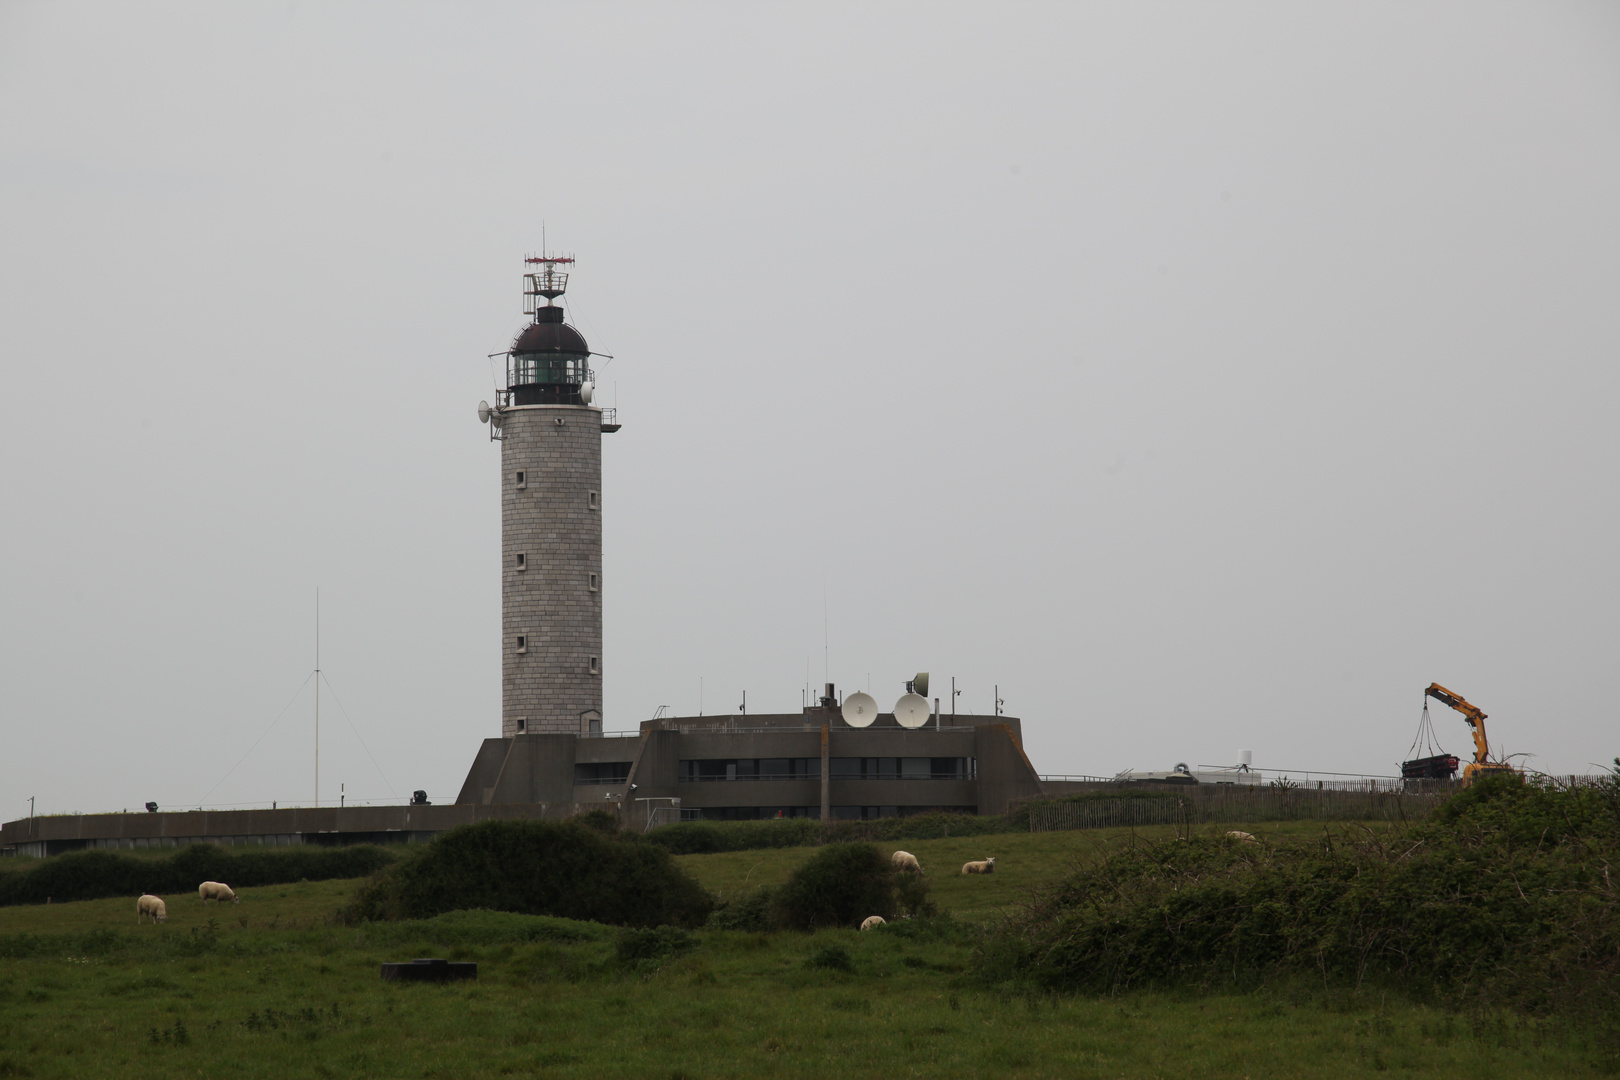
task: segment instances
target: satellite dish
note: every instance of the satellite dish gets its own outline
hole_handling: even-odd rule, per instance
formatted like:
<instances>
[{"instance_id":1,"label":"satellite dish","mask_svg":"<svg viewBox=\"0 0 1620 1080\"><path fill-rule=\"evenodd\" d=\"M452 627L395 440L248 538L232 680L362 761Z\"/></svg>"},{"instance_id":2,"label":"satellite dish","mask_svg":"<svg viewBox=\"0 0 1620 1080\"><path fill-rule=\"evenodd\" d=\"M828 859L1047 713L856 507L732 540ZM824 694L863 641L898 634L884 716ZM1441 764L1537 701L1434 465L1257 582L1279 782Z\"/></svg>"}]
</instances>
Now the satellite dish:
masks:
<instances>
[{"instance_id":1,"label":"satellite dish","mask_svg":"<svg viewBox=\"0 0 1620 1080\"><path fill-rule=\"evenodd\" d=\"M477 412L478 418L480 423L487 423L491 414L491 409L487 402L481 400L478 405Z\"/></svg>"},{"instance_id":2,"label":"satellite dish","mask_svg":"<svg viewBox=\"0 0 1620 1080\"><path fill-rule=\"evenodd\" d=\"M918 672L913 681L914 692L919 696L926 698L928 693L929 675L927 672Z\"/></svg>"},{"instance_id":3,"label":"satellite dish","mask_svg":"<svg viewBox=\"0 0 1620 1080\"><path fill-rule=\"evenodd\" d=\"M498 429L502 428L504 423L504 415L498 406L490 409L490 420L494 427Z\"/></svg>"},{"instance_id":4,"label":"satellite dish","mask_svg":"<svg viewBox=\"0 0 1620 1080\"><path fill-rule=\"evenodd\" d=\"M924 726L930 718L930 709L926 699L916 693L908 693L900 698L894 709L895 718L901 727L909 729L918 729Z\"/></svg>"},{"instance_id":5,"label":"satellite dish","mask_svg":"<svg viewBox=\"0 0 1620 1080\"><path fill-rule=\"evenodd\" d=\"M594 385L590 383L583 383L580 387L579 392L582 403L586 405L591 405L594 392Z\"/></svg>"},{"instance_id":6,"label":"satellite dish","mask_svg":"<svg viewBox=\"0 0 1620 1080\"><path fill-rule=\"evenodd\" d=\"M869 694L857 691L846 698L842 707L842 715L847 724L856 728L868 727L877 719L878 709L876 700Z\"/></svg>"}]
</instances>

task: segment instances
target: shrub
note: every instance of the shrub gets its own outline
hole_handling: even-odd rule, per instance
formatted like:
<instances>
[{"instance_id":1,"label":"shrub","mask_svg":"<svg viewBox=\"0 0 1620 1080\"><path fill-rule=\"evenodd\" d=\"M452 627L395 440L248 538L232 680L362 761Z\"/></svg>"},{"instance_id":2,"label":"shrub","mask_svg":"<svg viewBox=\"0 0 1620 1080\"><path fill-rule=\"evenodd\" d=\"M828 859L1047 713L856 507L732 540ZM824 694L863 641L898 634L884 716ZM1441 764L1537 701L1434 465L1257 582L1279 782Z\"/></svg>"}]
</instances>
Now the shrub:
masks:
<instances>
[{"instance_id":1,"label":"shrub","mask_svg":"<svg viewBox=\"0 0 1620 1080\"><path fill-rule=\"evenodd\" d=\"M761 887L735 900L718 904L705 925L707 929L764 932L774 929L775 890L769 887Z\"/></svg>"},{"instance_id":2,"label":"shrub","mask_svg":"<svg viewBox=\"0 0 1620 1080\"><path fill-rule=\"evenodd\" d=\"M679 955L696 947L699 941L687 931L671 926L660 926L655 928L632 928L621 932L615 946L615 956L618 961L625 964L633 964L640 961L659 961Z\"/></svg>"},{"instance_id":3,"label":"shrub","mask_svg":"<svg viewBox=\"0 0 1620 1080\"><path fill-rule=\"evenodd\" d=\"M676 854L693 854L803 846L819 843L823 824L815 819L793 818L730 822L684 822L661 827L651 831L646 838Z\"/></svg>"},{"instance_id":4,"label":"shrub","mask_svg":"<svg viewBox=\"0 0 1620 1080\"><path fill-rule=\"evenodd\" d=\"M596 809L571 817L570 821L581 826L605 833L613 833L619 831L620 825L618 817L612 812L601 809Z\"/></svg>"},{"instance_id":5,"label":"shrub","mask_svg":"<svg viewBox=\"0 0 1620 1080\"><path fill-rule=\"evenodd\" d=\"M800 865L778 891L776 908L781 922L790 927L805 930L835 926L855 927L869 915L880 915L887 919L895 918L897 901L896 874L887 855L870 843L829 844Z\"/></svg>"},{"instance_id":6,"label":"shrub","mask_svg":"<svg viewBox=\"0 0 1620 1080\"><path fill-rule=\"evenodd\" d=\"M553 916L630 926L700 926L713 907L713 897L675 865L667 850L630 833L605 834L571 822L487 821L446 832L364 886L345 916L348 920L428 918L447 911L475 908Z\"/></svg>"},{"instance_id":7,"label":"shrub","mask_svg":"<svg viewBox=\"0 0 1620 1080\"><path fill-rule=\"evenodd\" d=\"M1027 980L1053 988L1110 992L1139 986L1251 982L1295 972L1355 986L1374 978L1481 1004L1510 1004L1540 1012L1571 1010L1612 1017L1620 1006L1620 907L1602 867L1620 862L1620 769L1599 787L1563 788L1496 776L1478 782L1421 825L1385 831L1325 830L1318 844L1272 849L1211 836L1134 847L1060 883L988 945L977 960L981 978Z\"/></svg>"},{"instance_id":8,"label":"shrub","mask_svg":"<svg viewBox=\"0 0 1620 1080\"><path fill-rule=\"evenodd\" d=\"M914 873L901 872L894 875L897 907L903 914L914 917L925 917L937 914L937 907L929 897L931 889L930 883L924 876Z\"/></svg>"},{"instance_id":9,"label":"shrub","mask_svg":"<svg viewBox=\"0 0 1620 1080\"><path fill-rule=\"evenodd\" d=\"M866 840L875 841L895 841L909 839L929 839L997 834L1016 830L1007 817L998 815L974 815L938 811L902 817L827 822L822 831L822 839L828 842ZM1017 831L1028 831L1027 816Z\"/></svg>"},{"instance_id":10,"label":"shrub","mask_svg":"<svg viewBox=\"0 0 1620 1080\"><path fill-rule=\"evenodd\" d=\"M44 903L47 897L59 902L151 893L156 895L193 893L203 880L225 881L237 888L371 875L399 857L393 852L377 846L265 848L231 849L211 844L195 844L165 856L137 855L105 850L88 850L40 860L28 868L0 875L0 905Z\"/></svg>"}]
</instances>

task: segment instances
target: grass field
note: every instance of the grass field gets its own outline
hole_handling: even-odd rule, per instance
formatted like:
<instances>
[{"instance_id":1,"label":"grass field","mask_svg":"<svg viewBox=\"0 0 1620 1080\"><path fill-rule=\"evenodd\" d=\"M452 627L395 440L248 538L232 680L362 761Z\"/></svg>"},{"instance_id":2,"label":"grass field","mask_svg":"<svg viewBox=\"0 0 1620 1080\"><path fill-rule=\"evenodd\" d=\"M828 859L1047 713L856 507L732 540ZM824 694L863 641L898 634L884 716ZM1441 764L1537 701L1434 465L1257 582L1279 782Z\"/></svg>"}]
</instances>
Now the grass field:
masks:
<instances>
[{"instance_id":1,"label":"grass field","mask_svg":"<svg viewBox=\"0 0 1620 1080\"><path fill-rule=\"evenodd\" d=\"M907 842L934 880L934 898L955 917L942 924L908 924L864 934L845 929L809 935L701 932L695 949L661 963L615 960L616 931L593 924L486 912L459 912L424 921L345 928L330 918L358 882L330 881L244 890L242 904L204 907L194 896L169 896L169 922L136 927L133 898L0 909L0 1078L535 1077L1348 1077L1387 1071L1413 1077L1592 1076L1590 1047L1523 1021L1453 1015L1374 991L1358 996L1300 986L1241 996L1138 995L1116 998L1030 998L975 989L964 976L979 924L1038 885L1124 837L1092 831ZM725 895L781 880L812 848L681 857L706 886ZM383 984L377 965L418 955L477 960L479 981L445 986ZM960 862L993 854L998 860L995 876L964 878ZM1321 827L1257 828L1282 843ZM807 964L842 949L852 970Z\"/></svg>"}]
</instances>

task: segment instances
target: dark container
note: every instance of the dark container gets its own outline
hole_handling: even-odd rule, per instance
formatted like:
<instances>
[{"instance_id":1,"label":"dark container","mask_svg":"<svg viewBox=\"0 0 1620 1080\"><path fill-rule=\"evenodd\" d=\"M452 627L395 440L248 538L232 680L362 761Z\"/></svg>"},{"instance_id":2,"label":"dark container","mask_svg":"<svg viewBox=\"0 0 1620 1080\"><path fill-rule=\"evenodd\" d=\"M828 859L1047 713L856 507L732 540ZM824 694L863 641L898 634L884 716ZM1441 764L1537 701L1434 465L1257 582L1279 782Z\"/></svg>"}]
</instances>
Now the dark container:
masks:
<instances>
[{"instance_id":1,"label":"dark container","mask_svg":"<svg viewBox=\"0 0 1620 1080\"><path fill-rule=\"evenodd\" d=\"M1459 764L1459 759L1456 755L1443 754L1431 757L1402 762L1402 777L1408 779L1423 779L1446 780L1453 778Z\"/></svg>"},{"instance_id":2,"label":"dark container","mask_svg":"<svg viewBox=\"0 0 1620 1080\"><path fill-rule=\"evenodd\" d=\"M477 964L473 962L452 962L442 959L416 959L407 963L385 963L381 965L381 975L383 980L443 982L477 978Z\"/></svg>"}]
</instances>

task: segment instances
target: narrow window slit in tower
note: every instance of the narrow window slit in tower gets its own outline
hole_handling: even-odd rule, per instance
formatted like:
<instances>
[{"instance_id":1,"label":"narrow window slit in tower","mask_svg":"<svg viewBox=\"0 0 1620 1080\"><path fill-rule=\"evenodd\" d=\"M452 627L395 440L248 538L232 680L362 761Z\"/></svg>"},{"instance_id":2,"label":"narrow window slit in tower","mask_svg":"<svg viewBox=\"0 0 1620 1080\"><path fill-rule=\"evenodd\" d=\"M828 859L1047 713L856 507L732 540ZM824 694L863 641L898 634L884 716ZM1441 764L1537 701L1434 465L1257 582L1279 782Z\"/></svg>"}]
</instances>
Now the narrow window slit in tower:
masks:
<instances>
[{"instance_id":1,"label":"narrow window slit in tower","mask_svg":"<svg viewBox=\"0 0 1620 1080\"><path fill-rule=\"evenodd\" d=\"M526 470L519 470L515 472L515 488L520 489L526 489Z\"/></svg>"},{"instance_id":2,"label":"narrow window slit in tower","mask_svg":"<svg viewBox=\"0 0 1620 1080\"><path fill-rule=\"evenodd\" d=\"M527 653L527 636L521 634L515 636L515 651L518 653Z\"/></svg>"},{"instance_id":3,"label":"narrow window slit in tower","mask_svg":"<svg viewBox=\"0 0 1620 1080\"><path fill-rule=\"evenodd\" d=\"M516 731L521 734L525 732L526 721L523 717L516 720Z\"/></svg>"},{"instance_id":4,"label":"narrow window slit in tower","mask_svg":"<svg viewBox=\"0 0 1620 1080\"><path fill-rule=\"evenodd\" d=\"M600 658L595 656L589 657L589 672L594 675L600 673Z\"/></svg>"},{"instance_id":5,"label":"narrow window slit in tower","mask_svg":"<svg viewBox=\"0 0 1620 1080\"><path fill-rule=\"evenodd\" d=\"M523 553L515 553L515 568L520 571L526 570L526 555Z\"/></svg>"},{"instance_id":6,"label":"narrow window slit in tower","mask_svg":"<svg viewBox=\"0 0 1620 1080\"><path fill-rule=\"evenodd\" d=\"M599 591L600 584L599 575L595 573L588 574L588 585L589 591Z\"/></svg>"},{"instance_id":7,"label":"narrow window slit in tower","mask_svg":"<svg viewBox=\"0 0 1620 1080\"><path fill-rule=\"evenodd\" d=\"M588 491L588 508L592 510L599 510L600 502L600 496L598 491Z\"/></svg>"}]
</instances>

